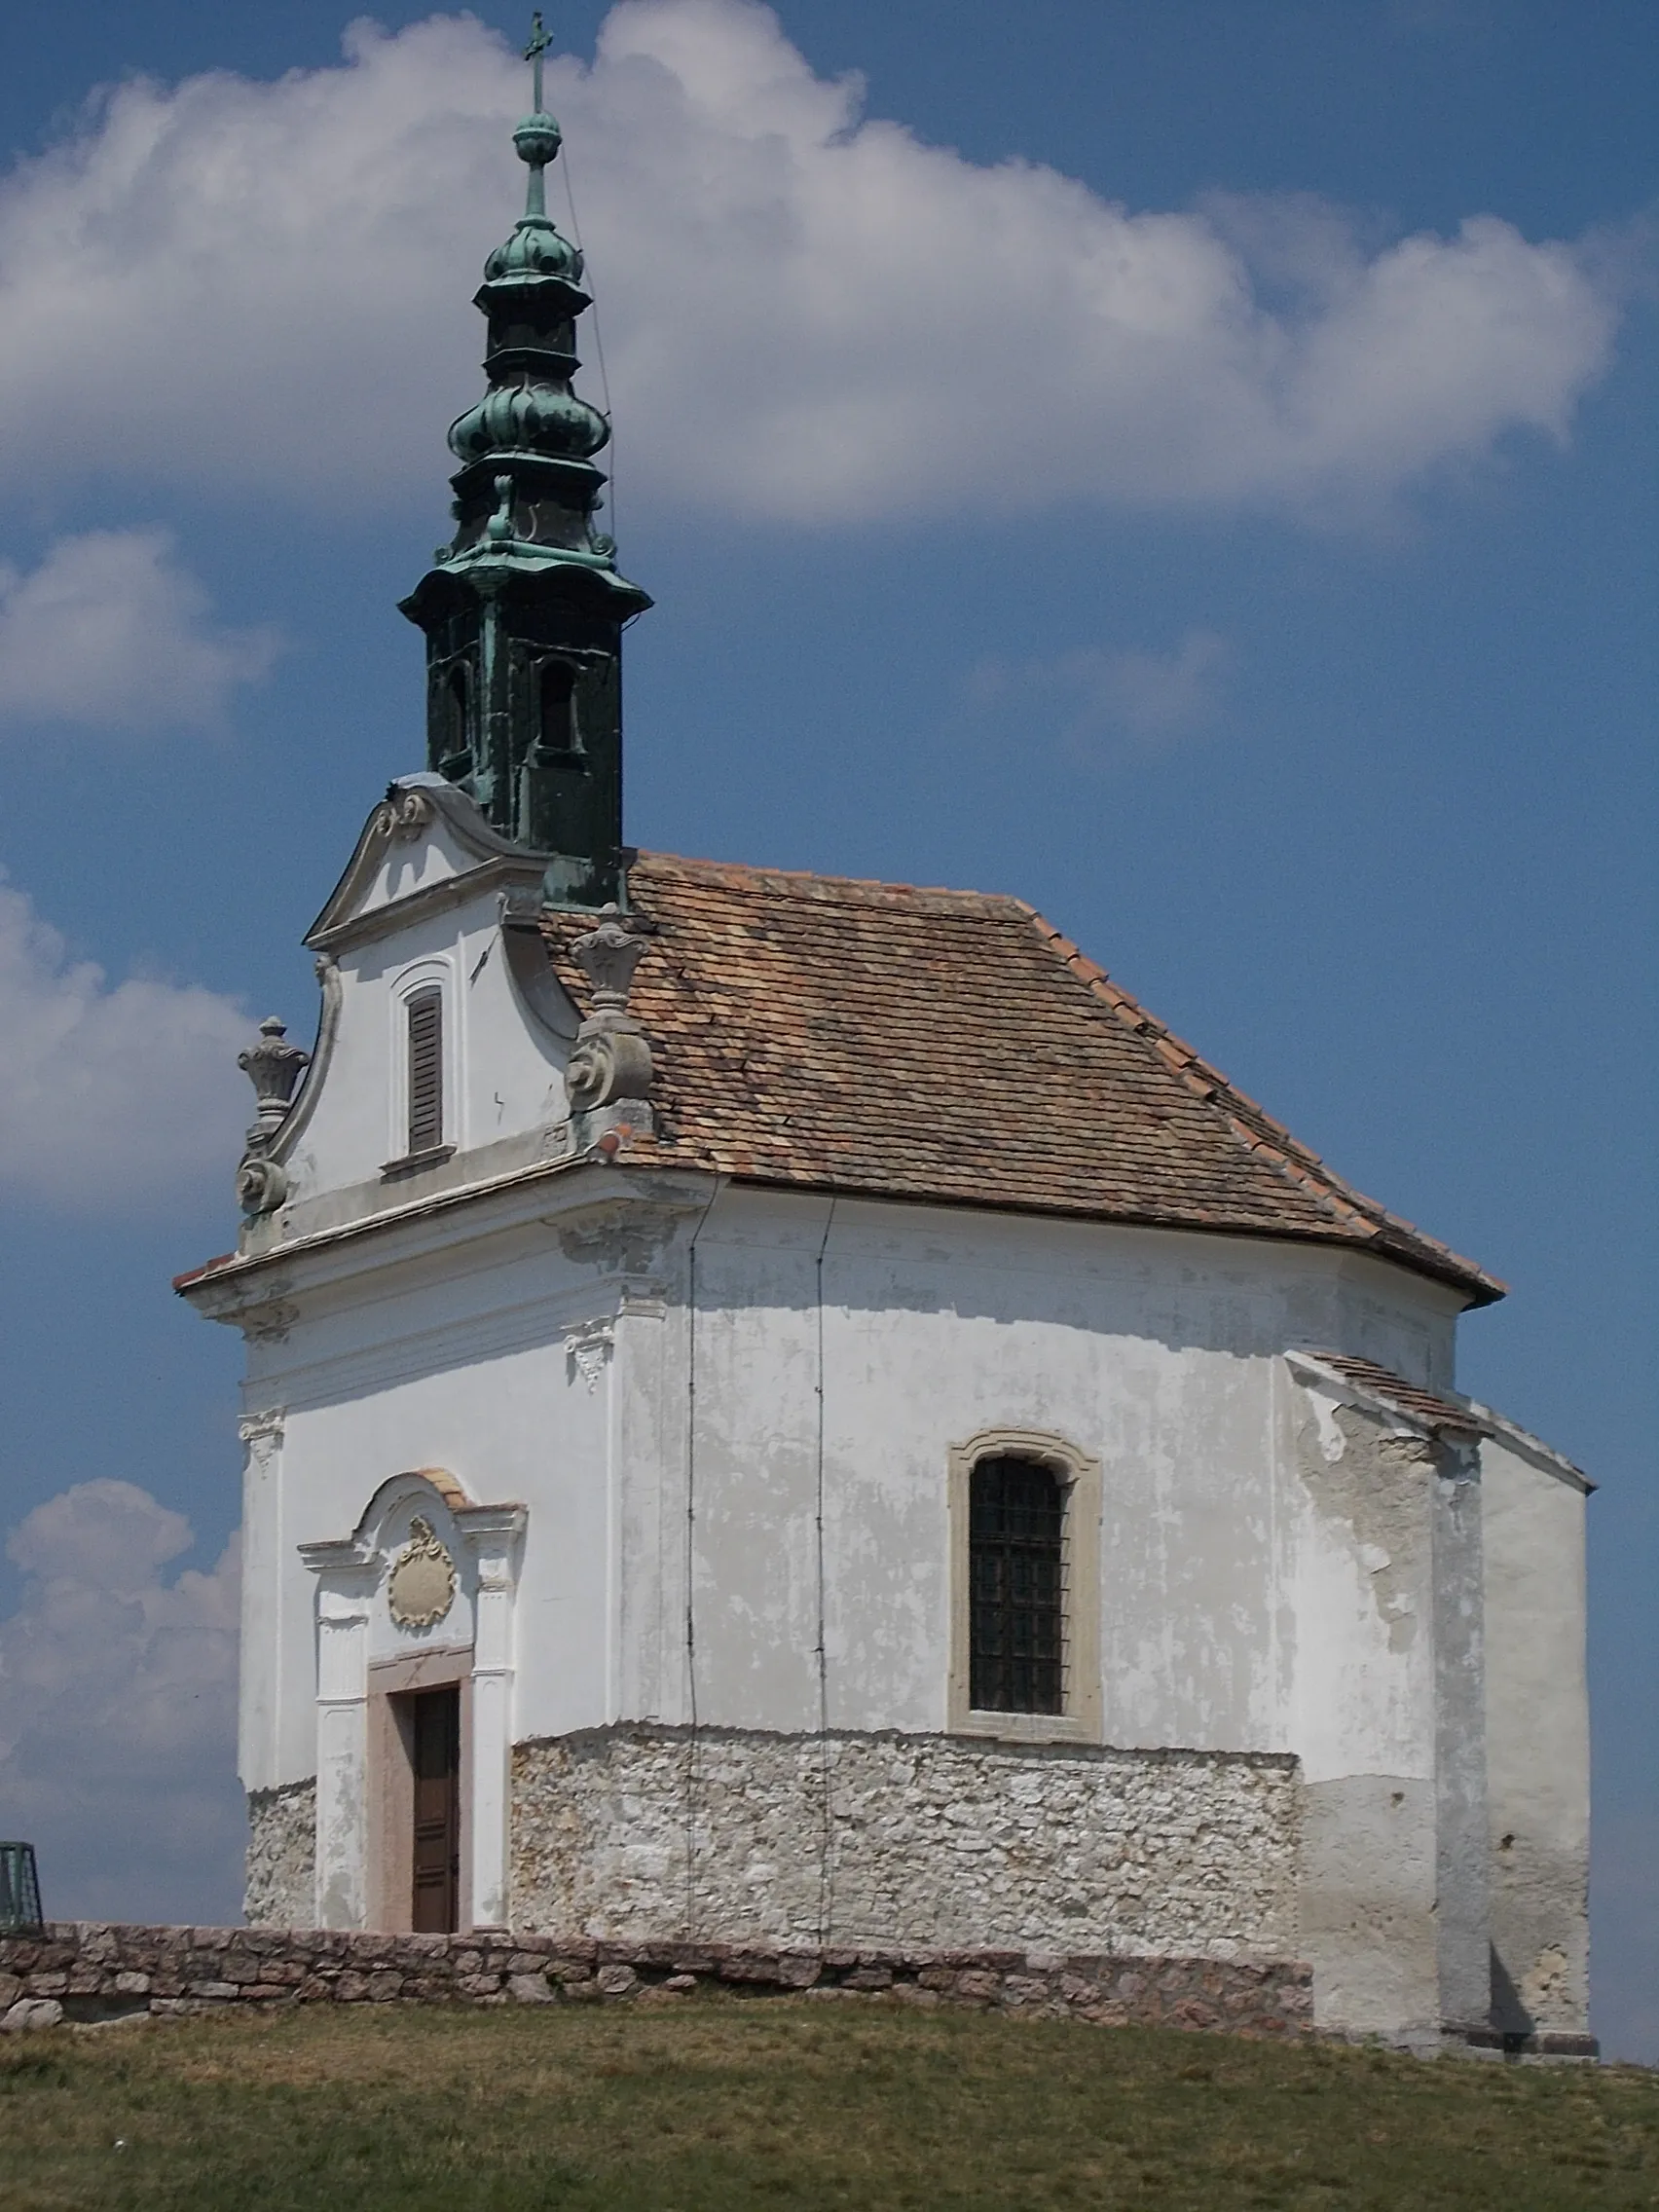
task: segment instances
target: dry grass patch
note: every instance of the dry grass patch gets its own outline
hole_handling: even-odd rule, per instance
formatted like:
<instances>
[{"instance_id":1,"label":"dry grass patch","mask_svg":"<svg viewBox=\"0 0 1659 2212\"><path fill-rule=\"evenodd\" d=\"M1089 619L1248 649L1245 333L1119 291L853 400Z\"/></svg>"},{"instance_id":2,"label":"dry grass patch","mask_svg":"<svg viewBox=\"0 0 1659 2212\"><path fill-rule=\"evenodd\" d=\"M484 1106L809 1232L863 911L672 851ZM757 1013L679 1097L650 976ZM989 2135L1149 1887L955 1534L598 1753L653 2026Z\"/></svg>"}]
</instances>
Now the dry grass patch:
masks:
<instances>
[{"instance_id":1,"label":"dry grass patch","mask_svg":"<svg viewBox=\"0 0 1659 2212\"><path fill-rule=\"evenodd\" d=\"M154 2207L317 2212L750 2212L753 2207L1081 2208L1350 2207L1388 2212L1504 2206L1515 2212L1659 2206L1659 2078L1636 2070L1532 2069L1458 2060L1427 2065L1377 2052L1272 2045L851 2003L709 1998L666 2009L468 2010L324 2007L269 2020L229 2019L18 2038L0 2051L0 2205L8 2212L148 2212Z\"/></svg>"}]
</instances>

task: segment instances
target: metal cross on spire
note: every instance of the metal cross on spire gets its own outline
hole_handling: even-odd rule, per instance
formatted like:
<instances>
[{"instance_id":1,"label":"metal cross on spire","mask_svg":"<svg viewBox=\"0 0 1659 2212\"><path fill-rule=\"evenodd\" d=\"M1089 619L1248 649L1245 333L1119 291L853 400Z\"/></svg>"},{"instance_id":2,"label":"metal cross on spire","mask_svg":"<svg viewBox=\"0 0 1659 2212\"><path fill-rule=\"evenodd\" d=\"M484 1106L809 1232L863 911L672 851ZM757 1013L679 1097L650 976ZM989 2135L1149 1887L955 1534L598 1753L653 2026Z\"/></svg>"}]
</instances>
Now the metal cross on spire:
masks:
<instances>
[{"instance_id":1,"label":"metal cross on spire","mask_svg":"<svg viewBox=\"0 0 1659 2212\"><path fill-rule=\"evenodd\" d=\"M543 55L551 49L552 41L545 30L540 10L533 14L531 37L523 56L533 64L533 100L535 111L540 113L543 103Z\"/></svg>"}]
</instances>

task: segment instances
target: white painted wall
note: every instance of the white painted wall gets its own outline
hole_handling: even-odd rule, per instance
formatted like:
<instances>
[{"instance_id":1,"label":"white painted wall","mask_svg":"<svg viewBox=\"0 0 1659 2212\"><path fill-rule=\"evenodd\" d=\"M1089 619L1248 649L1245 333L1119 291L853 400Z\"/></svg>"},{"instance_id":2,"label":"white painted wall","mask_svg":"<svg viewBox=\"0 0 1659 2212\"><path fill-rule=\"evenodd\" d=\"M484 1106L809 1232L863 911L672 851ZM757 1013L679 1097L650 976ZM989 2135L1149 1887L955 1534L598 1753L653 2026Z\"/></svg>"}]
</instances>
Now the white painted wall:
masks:
<instances>
[{"instance_id":1,"label":"white painted wall","mask_svg":"<svg viewBox=\"0 0 1659 2212\"><path fill-rule=\"evenodd\" d=\"M377 1183L384 1167L407 1152L406 998L424 983L443 990L445 1064L444 1141L464 1152L566 1120L563 1073L569 1046L526 1018L513 991L498 927L498 888L493 887L380 938L343 947L337 956L342 1001L337 1040L314 1111L288 1165L293 1208L329 1192Z\"/></svg>"},{"instance_id":2,"label":"white painted wall","mask_svg":"<svg viewBox=\"0 0 1659 2212\"><path fill-rule=\"evenodd\" d=\"M277 1717L242 1777L247 1788L273 1788L313 1771L310 1677L314 1599L295 1549L300 1543L347 1536L378 1486L397 1473L435 1465L451 1472L476 1503L531 1503L517 1632L534 1672L521 1690L520 1723L548 1733L591 1723L603 1712L608 1625L604 1566L608 1544L607 1390L589 1390L564 1341L595 1318L590 1294L545 1235L531 1235L529 1251L493 1250L493 1265L468 1270L463 1251L453 1274L417 1267L371 1276L360 1297L322 1297L277 1340L254 1345L248 1395L281 1414L279 1498L269 1498L267 1514L279 1512L280 1535L256 1534L244 1604L250 1679L266 1679L261 1655L277 1645L283 1677Z\"/></svg>"},{"instance_id":3,"label":"white painted wall","mask_svg":"<svg viewBox=\"0 0 1659 2212\"><path fill-rule=\"evenodd\" d=\"M1586 1495L1577 1472L1513 1430L1501 1430L1482 1447L1486 1579L1488 1806L1492 1846L1495 2016L1500 2027L1584 2033L1588 2021L1589 1723L1583 1630Z\"/></svg>"},{"instance_id":4,"label":"white painted wall","mask_svg":"<svg viewBox=\"0 0 1659 2212\"><path fill-rule=\"evenodd\" d=\"M1377 1338L1349 1335L1352 1313L1386 1310L1371 1264L1299 1246L840 1201L727 1188L703 1219L689 1198L677 1215L602 1170L579 1169L489 1225L482 1201L417 1230L386 1229L345 1274L339 1248L295 1257L283 1287L287 1327L250 1346L249 1412L282 1411L276 1473L249 1502L249 1700L247 1787L273 1788L308 1773L312 1595L293 1547L348 1532L381 1482L409 1467L446 1466L479 1502L523 1502L531 1511L517 1608L519 1737L629 1718L687 1718L686 1569L689 1561L700 1720L792 1731L819 1726L820 1276L822 1280L824 1691L832 1726L942 1730L949 1650L946 1477L949 1447L990 1426L1056 1430L1104 1462L1100 1604L1104 1738L1124 1746L1321 1752L1323 1720L1297 1703L1300 1683L1328 1681L1332 1649L1386 1650L1368 1578L1317 1530L1302 1530L1274 1411L1289 1333L1378 1353ZM1401 1736L1424 1725L1423 1684L1366 1664L1343 1729L1370 1736L1373 1765L1428 1772ZM1434 1294L1401 1275L1395 1333L1451 1333ZM1330 1755L1347 1772L1360 1754L1346 1738ZM284 1678L273 1714L272 1650Z\"/></svg>"},{"instance_id":5,"label":"white painted wall","mask_svg":"<svg viewBox=\"0 0 1659 2212\"><path fill-rule=\"evenodd\" d=\"M989 1427L1056 1430L1104 1462L1100 1607L1105 1738L1120 1745L1284 1750L1291 1727L1286 1692L1295 1631L1278 1525L1285 1511L1272 1397L1286 1343L1343 1344L1380 1358L1416 1346L1419 1374L1450 1367L1452 1317L1438 1292L1370 1264L1302 1246L840 1200L734 1189L723 1193L697 1236L693 1563L699 1717L792 1730L820 1724L817 1661L820 1331L822 1327L824 1570L829 1720L842 1727L943 1728L948 1647L945 1480L949 1448ZM665 1462L662 1489L683 1493L684 1467ZM624 1382L648 1398L661 1384L643 1372ZM667 1616L682 1608L682 1582L662 1600Z\"/></svg>"}]
</instances>

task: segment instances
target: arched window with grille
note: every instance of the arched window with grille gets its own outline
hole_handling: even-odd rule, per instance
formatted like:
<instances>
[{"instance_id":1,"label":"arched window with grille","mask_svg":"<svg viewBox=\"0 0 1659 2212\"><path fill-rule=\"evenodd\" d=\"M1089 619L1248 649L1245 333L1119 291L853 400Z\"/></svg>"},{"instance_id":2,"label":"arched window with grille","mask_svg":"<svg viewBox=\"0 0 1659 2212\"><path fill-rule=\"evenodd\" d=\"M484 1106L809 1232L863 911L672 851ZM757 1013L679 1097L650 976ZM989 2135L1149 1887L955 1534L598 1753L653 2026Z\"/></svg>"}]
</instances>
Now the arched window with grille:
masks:
<instances>
[{"instance_id":1,"label":"arched window with grille","mask_svg":"<svg viewBox=\"0 0 1659 2212\"><path fill-rule=\"evenodd\" d=\"M444 1142L443 1001L441 989L434 986L418 990L406 1000L407 1047L408 1154L413 1157L440 1149Z\"/></svg>"},{"instance_id":2,"label":"arched window with grille","mask_svg":"<svg viewBox=\"0 0 1659 2212\"><path fill-rule=\"evenodd\" d=\"M1061 1436L1010 1429L982 1433L950 1453L951 1629L949 1724L954 1731L1039 1739L1096 1740L1101 1726L1100 1628L1100 1463Z\"/></svg>"},{"instance_id":3,"label":"arched window with grille","mask_svg":"<svg viewBox=\"0 0 1659 2212\"><path fill-rule=\"evenodd\" d=\"M972 1470L970 1511L970 1702L975 1711L1056 1714L1063 1712L1065 1492L1056 1470L1041 1461L1012 1454L979 1458Z\"/></svg>"}]
</instances>

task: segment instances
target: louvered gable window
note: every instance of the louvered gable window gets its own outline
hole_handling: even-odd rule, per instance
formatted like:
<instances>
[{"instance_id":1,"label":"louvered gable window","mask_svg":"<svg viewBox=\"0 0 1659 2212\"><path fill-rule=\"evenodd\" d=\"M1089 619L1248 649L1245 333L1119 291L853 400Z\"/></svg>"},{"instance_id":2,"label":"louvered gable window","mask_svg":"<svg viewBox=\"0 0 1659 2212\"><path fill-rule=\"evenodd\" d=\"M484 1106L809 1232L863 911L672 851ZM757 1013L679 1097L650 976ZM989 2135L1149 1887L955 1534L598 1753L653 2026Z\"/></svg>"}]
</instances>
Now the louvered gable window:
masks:
<instances>
[{"instance_id":1,"label":"louvered gable window","mask_svg":"<svg viewBox=\"0 0 1659 2212\"><path fill-rule=\"evenodd\" d=\"M412 1157L439 1149L444 1141L443 1115L443 1050L442 992L435 987L415 993L407 1003L408 1044L408 1152Z\"/></svg>"}]
</instances>

